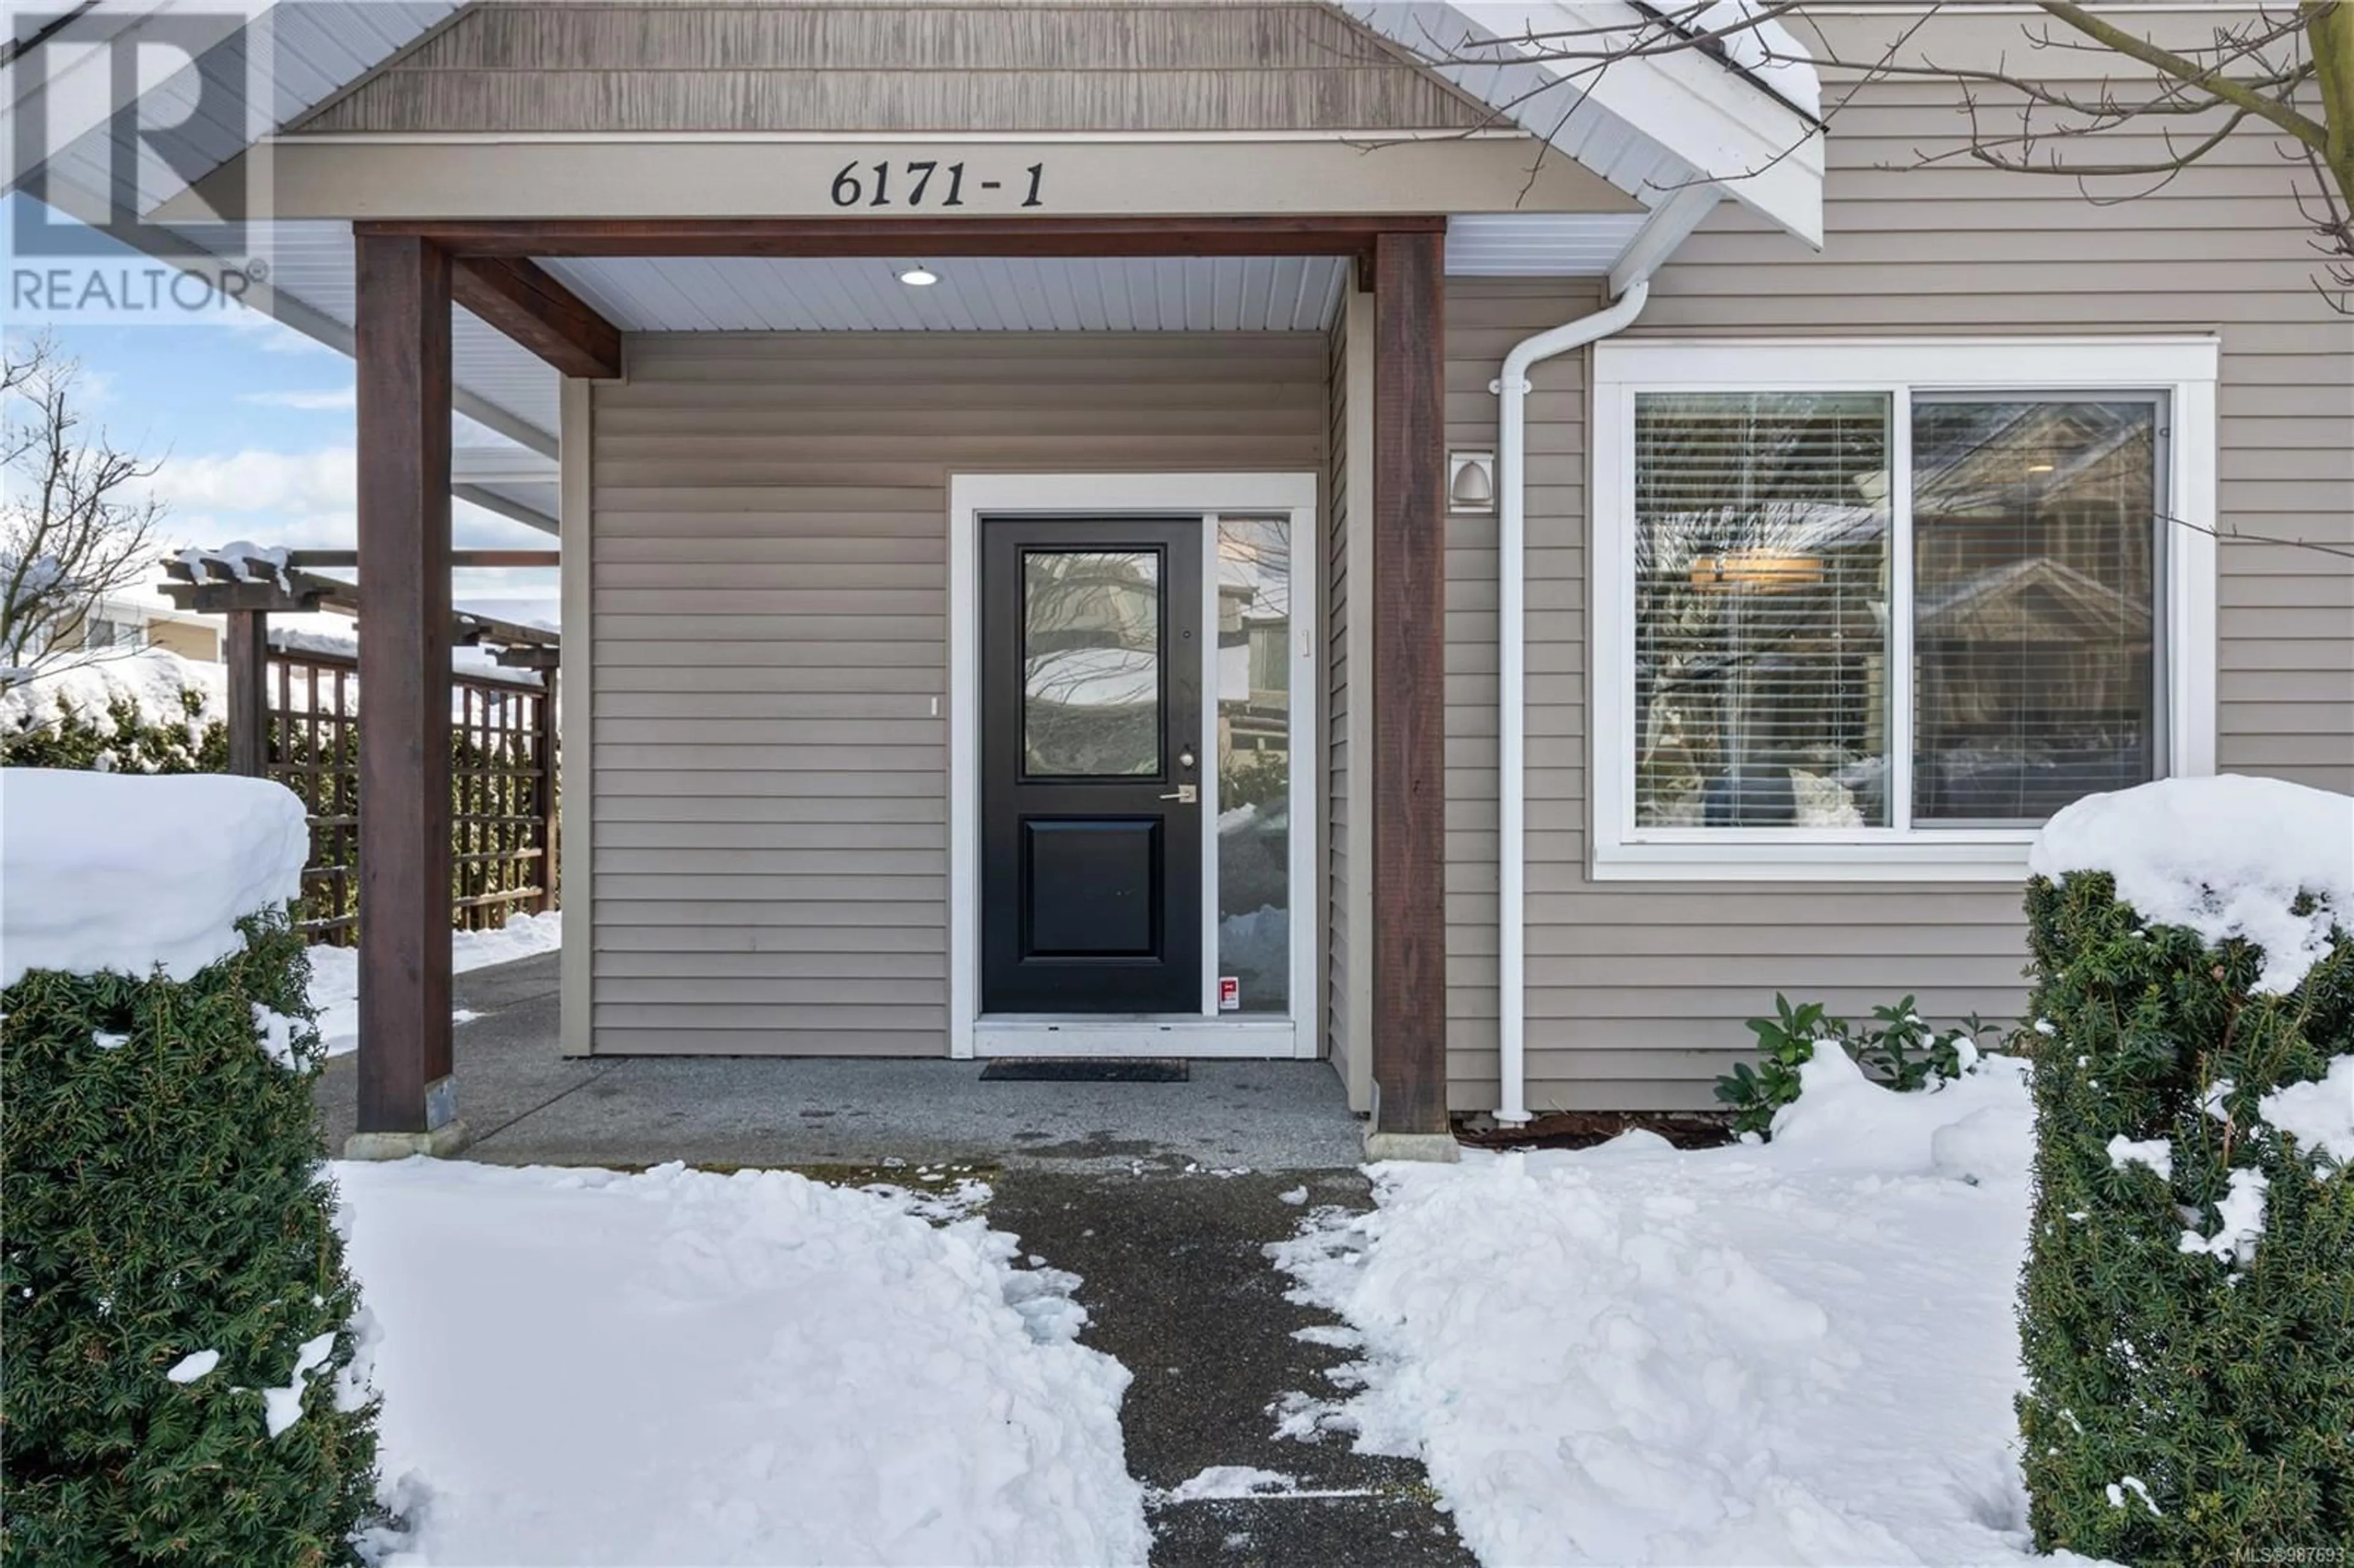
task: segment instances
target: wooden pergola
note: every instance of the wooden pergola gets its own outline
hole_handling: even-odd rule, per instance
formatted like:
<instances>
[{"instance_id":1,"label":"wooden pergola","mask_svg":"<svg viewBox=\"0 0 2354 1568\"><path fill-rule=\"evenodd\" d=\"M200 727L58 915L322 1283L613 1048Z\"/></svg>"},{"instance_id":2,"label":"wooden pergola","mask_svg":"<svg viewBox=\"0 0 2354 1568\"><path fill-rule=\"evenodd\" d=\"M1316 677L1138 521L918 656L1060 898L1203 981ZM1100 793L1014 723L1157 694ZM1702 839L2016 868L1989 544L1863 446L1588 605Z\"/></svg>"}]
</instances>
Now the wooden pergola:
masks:
<instances>
[{"instance_id":1,"label":"wooden pergola","mask_svg":"<svg viewBox=\"0 0 2354 1568\"><path fill-rule=\"evenodd\" d=\"M451 305L457 302L570 377L615 378L623 373L621 332L533 260L534 257L1076 257L1338 256L1351 259L1373 303L1373 1012L1371 1039L1377 1134L1447 1133L1443 688L1444 536L1443 216L1255 217L565 219L356 222L358 571L369 596L358 639L370 715L361 736L361 881L359 1131L435 1149L453 1122L450 948L444 906L451 870L449 708L440 688L450 662Z\"/></svg>"},{"instance_id":2,"label":"wooden pergola","mask_svg":"<svg viewBox=\"0 0 2354 1568\"><path fill-rule=\"evenodd\" d=\"M358 552L299 550L267 557L216 551L192 552L165 559L163 591L179 609L223 617L223 661L227 673L228 772L246 777L266 777L270 757L266 690L269 615L332 611L359 618L362 600L358 585L318 575L314 568L356 566ZM560 660L560 633L468 610L453 609L450 614L451 647L487 646L501 667L539 673L547 691L548 724L554 725L556 673ZM559 552L545 550L451 551L451 567L556 567Z\"/></svg>"}]
</instances>

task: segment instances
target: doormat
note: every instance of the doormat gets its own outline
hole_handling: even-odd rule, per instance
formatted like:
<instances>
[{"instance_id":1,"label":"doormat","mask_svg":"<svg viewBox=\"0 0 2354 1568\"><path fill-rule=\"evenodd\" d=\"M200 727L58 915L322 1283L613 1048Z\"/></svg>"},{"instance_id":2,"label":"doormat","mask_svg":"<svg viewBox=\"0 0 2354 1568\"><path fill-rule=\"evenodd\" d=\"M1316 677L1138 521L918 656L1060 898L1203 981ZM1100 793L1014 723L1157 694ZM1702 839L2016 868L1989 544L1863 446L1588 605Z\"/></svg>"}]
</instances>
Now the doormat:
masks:
<instances>
[{"instance_id":1,"label":"doormat","mask_svg":"<svg viewBox=\"0 0 2354 1568\"><path fill-rule=\"evenodd\" d=\"M1190 1063L1180 1059L1087 1058L1050 1057L1044 1058L997 1058L986 1064L980 1075L981 1081L1159 1083L1190 1081Z\"/></svg>"}]
</instances>

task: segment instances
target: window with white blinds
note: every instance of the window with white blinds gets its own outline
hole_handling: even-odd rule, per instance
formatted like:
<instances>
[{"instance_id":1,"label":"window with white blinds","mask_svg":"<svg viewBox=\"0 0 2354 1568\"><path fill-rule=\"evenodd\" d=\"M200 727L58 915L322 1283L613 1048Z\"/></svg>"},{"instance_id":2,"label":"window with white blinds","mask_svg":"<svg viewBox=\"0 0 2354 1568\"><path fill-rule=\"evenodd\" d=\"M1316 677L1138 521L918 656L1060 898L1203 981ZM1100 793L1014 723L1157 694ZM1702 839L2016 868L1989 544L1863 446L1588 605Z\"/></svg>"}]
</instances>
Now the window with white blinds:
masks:
<instances>
[{"instance_id":1,"label":"window with white blinds","mask_svg":"<svg viewBox=\"0 0 2354 1568\"><path fill-rule=\"evenodd\" d=\"M2158 773L2157 556L2159 399L1917 395L1908 399L1911 489L1891 485L1899 399L1885 392L1810 392L1637 394L1634 421L1635 824L1646 828L1825 828L2036 823L2077 797L2148 780ZM1892 628L1910 625L1912 705L1891 701ZM1893 569L1897 531L1909 535L1910 580ZM1909 771L1909 809L1891 786Z\"/></svg>"},{"instance_id":2,"label":"window with white blinds","mask_svg":"<svg viewBox=\"0 0 2354 1568\"><path fill-rule=\"evenodd\" d=\"M1883 825L1891 717L1888 703L1891 399L1885 393L1644 393L1636 399L1636 811L1638 826L1717 827Z\"/></svg>"},{"instance_id":3,"label":"window with white blinds","mask_svg":"<svg viewBox=\"0 0 2354 1568\"><path fill-rule=\"evenodd\" d=\"M1845 340L1829 343L1617 339L1595 351L1595 864L1663 867L1624 874L1808 874L1816 865L1861 867L1855 874L1990 877L2015 873L2036 827L2073 800L2213 766L2214 343L2211 340Z\"/></svg>"}]
</instances>

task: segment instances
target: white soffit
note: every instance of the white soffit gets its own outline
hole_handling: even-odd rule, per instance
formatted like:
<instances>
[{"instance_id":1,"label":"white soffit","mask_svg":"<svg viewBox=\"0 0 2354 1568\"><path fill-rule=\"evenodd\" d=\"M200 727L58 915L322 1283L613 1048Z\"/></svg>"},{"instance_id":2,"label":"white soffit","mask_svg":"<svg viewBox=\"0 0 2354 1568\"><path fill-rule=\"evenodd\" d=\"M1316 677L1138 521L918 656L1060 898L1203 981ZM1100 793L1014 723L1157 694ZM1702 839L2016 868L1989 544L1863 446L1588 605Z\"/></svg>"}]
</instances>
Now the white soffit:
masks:
<instances>
[{"instance_id":1,"label":"white soffit","mask_svg":"<svg viewBox=\"0 0 2354 1568\"><path fill-rule=\"evenodd\" d=\"M1618 59L1597 70L1590 61L1548 61L1514 40L1651 26L1642 8L1617 0L1336 0L1348 14L1397 43L1437 74L1495 108L1500 119L1537 135L1650 207L1659 207L1694 182L1711 184L1812 246L1822 242L1823 134L1819 122L1745 76L1692 48Z\"/></svg>"},{"instance_id":2,"label":"white soffit","mask_svg":"<svg viewBox=\"0 0 2354 1568\"><path fill-rule=\"evenodd\" d=\"M175 54L184 41L211 52L233 34L245 53L246 81L262 88L242 104L204 101L196 66L184 66L143 92L142 123L172 129L183 143L184 167L175 170L143 137L139 145L138 192L149 211L243 152L249 143L285 126L399 51L459 8L461 0L232 0L217 6L202 0L127 0L88 9L59 39L46 45L39 69L11 71L12 99L37 100L48 148L43 173L60 188L53 205L77 212L101 213L108 186L109 52L93 45L100 36L151 39ZM31 149L13 143L8 171L12 184L31 172L19 164Z\"/></svg>"},{"instance_id":3,"label":"white soffit","mask_svg":"<svg viewBox=\"0 0 2354 1568\"><path fill-rule=\"evenodd\" d=\"M1445 270L1451 276L1598 276L1606 274L1650 217L1649 213L1627 214L1568 214L1460 215L1450 218L1446 239Z\"/></svg>"},{"instance_id":4,"label":"white soffit","mask_svg":"<svg viewBox=\"0 0 2354 1568\"><path fill-rule=\"evenodd\" d=\"M540 262L624 331L1314 331L1330 324L1347 281L1347 262L1341 258L967 258L928 256L884 259L635 258L549 260ZM928 288L904 285L897 275L919 261L939 279Z\"/></svg>"}]
</instances>

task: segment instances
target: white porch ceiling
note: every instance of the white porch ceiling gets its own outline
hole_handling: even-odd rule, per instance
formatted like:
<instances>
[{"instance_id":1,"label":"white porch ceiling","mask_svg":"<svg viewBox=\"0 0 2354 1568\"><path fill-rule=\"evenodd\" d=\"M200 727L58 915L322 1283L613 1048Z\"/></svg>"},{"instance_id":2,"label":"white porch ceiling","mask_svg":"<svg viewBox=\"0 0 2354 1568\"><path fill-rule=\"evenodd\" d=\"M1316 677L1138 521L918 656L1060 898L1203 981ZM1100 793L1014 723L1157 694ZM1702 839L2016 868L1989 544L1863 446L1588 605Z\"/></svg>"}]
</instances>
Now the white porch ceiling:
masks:
<instances>
[{"instance_id":1,"label":"white porch ceiling","mask_svg":"<svg viewBox=\"0 0 2354 1568\"><path fill-rule=\"evenodd\" d=\"M924 257L920 260L940 281L928 288L903 285L896 275L920 259L628 258L547 260L541 263L624 331L1316 331L1330 323L1346 283L1348 262L1336 257L1093 259Z\"/></svg>"},{"instance_id":2,"label":"white porch ceiling","mask_svg":"<svg viewBox=\"0 0 2354 1568\"><path fill-rule=\"evenodd\" d=\"M1106 259L965 258L927 256L885 259L635 258L545 260L541 263L624 331L1314 331L1330 327L1347 285L1347 261L1334 257ZM1455 276L1598 276L1606 274L1649 215L1636 214L1460 216L1450 222L1446 270ZM906 286L896 275L919 259L940 281L927 289Z\"/></svg>"}]
</instances>

